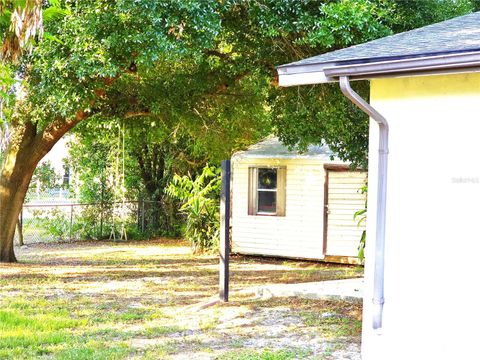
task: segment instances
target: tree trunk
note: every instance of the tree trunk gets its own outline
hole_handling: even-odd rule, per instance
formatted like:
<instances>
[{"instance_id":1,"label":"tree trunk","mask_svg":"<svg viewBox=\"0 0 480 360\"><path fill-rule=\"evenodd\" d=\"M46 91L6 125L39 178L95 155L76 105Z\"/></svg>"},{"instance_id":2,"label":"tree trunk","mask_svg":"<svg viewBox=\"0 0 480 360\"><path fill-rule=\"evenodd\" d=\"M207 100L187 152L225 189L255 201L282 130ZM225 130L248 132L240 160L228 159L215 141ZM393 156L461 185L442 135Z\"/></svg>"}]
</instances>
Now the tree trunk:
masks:
<instances>
[{"instance_id":1,"label":"tree trunk","mask_svg":"<svg viewBox=\"0 0 480 360\"><path fill-rule=\"evenodd\" d=\"M8 146L5 152L0 175L0 262L16 262L14 251L14 239L15 229L32 176L38 163L64 134L87 116L81 111L76 114L76 117L70 120L54 119L42 132L37 132L37 125L29 122L23 123L19 122L12 124L12 131Z\"/></svg>"},{"instance_id":2,"label":"tree trunk","mask_svg":"<svg viewBox=\"0 0 480 360\"><path fill-rule=\"evenodd\" d=\"M32 123L14 125L9 144L5 152L0 179L0 262L16 262L13 242L16 225L30 181L36 166L41 157L36 161L36 157L32 154L36 131L36 127Z\"/></svg>"},{"instance_id":3,"label":"tree trunk","mask_svg":"<svg viewBox=\"0 0 480 360\"><path fill-rule=\"evenodd\" d=\"M154 231L163 230L167 229L159 229L165 226L165 221L162 221L162 217L165 218L165 212L163 198L163 192L165 180L165 154L160 145L156 144L152 145L149 147L147 143L143 143L139 148L134 151L140 169L140 173L144 186L148 201L153 201L154 203L150 204L148 220L146 222L147 228Z\"/></svg>"},{"instance_id":4,"label":"tree trunk","mask_svg":"<svg viewBox=\"0 0 480 360\"><path fill-rule=\"evenodd\" d=\"M28 187L28 182L26 185L22 184L17 187L15 181L6 181L2 178L0 201L0 262L16 262L16 258L14 253L13 238L14 240L15 229L18 219ZM25 172L24 175L25 179L31 178L31 174Z\"/></svg>"}]
</instances>

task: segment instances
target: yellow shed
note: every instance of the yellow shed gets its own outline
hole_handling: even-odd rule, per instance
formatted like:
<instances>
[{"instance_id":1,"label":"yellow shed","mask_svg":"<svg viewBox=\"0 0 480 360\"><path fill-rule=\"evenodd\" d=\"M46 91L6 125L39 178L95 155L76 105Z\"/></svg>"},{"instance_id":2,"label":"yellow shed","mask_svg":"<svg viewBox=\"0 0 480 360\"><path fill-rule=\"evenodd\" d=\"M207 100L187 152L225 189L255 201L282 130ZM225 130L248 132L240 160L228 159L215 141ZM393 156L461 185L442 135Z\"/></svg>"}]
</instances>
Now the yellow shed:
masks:
<instances>
[{"instance_id":1,"label":"yellow shed","mask_svg":"<svg viewBox=\"0 0 480 360\"><path fill-rule=\"evenodd\" d=\"M327 146L309 146L307 152L291 151L276 138L270 137L244 151L235 153L232 158L232 250L236 253L311 259L340 262L357 262L358 247L364 227L354 217L355 212L364 208L366 196L361 190L366 181L366 171L351 171L348 163L339 160Z\"/></svg>"}]
</instances>

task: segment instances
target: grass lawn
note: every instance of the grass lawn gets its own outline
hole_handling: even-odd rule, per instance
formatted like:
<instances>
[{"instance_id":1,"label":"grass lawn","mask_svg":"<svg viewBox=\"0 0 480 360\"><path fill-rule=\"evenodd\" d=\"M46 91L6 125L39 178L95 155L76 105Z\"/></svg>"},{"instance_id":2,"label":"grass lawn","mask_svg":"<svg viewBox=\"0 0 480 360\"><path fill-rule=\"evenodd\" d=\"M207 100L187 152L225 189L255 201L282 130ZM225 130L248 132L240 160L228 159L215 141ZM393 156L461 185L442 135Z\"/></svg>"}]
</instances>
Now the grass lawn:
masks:
<instances>
[{"instance_id":1,"label":"grass lawn","mask_svg":"<svg viewBox=\"0 0 480 360\"><path fill-rule=\"evenodd\" d=\"M304 282L337 279L361 276L364 270L356 267L284 260L234 257L231 262L231 303L217 305L200 310L195 305L215 295L218 287L218 260L216 256L192 256L187 244L177 240L160 240L122 243L104 242L83 242L64 244L36 244L17 251L20 263L12 265L0 264L0 359L258 359L357 359L361 326L361 305L340 301L324 301L289 298L263 300L235 294L235 290L266 284Z\"/></svg>"}]
</instances>

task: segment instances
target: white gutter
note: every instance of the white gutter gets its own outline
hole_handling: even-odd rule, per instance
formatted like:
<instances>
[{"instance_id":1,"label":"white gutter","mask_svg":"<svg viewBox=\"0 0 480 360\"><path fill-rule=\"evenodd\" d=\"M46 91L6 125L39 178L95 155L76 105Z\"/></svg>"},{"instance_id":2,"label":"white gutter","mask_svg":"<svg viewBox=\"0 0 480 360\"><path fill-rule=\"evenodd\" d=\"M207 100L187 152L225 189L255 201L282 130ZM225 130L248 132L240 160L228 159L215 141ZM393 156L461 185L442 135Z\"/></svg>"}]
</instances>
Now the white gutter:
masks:
<instances>
[{"instance_id":1,"label":"white gutter","mask_svg":"<svg viewBox=\"0 0 480 360\"><path fill-rule=\"evenodd\" d=\"M283 87L334 82L338 81L340 76L347 76L353 80L377 78L397 76L409 76L427 74L434 74L464 72L469 69L477 72L480 67L480 51L473 51L464 53L444 54L395 60L393 59L351 64L344 62L311 63L298 65L297 64L285 65L278 68L279 81L279 85Z\"/></svg>"},{"instance_id":2,"label":"white gutter","mask_svg":"<svg viewBox=\"0 0 480 360\"><path fill-rule=\"evenodd\" d=\"M379 146L378 150L379 154L378 161L377 207L376 226L374 277L373 302L373 314L372 325L373 329L377 330L382 328L384 296L384 259L385 237L386 209L387 176L388 158L388 137L389 129L387 120L376 110L362 98L351 88L348 76L341 76L339 82L342 93L371 118L376 121L379 127Z\"/></svg>"},{"instance_id":3,"label":"white gutter","mask_svg":"<svg viewBox=\"0 0 480 360\"><path fill-rule=\"evenodd\" d=\"M355 76L369 77L373 75L376 77L383 75L407 73L411 76L416 73L421 73L427 71L431 73L437 70L442 71L463 68L478 67L480 64L480 52L476 51L475 52L441 55L423 57L397 60L382 61L371 63L343 65L324 67L324 73L327 78L337 78L341 76L357 77Z\"/></svg>"}]
</instances>

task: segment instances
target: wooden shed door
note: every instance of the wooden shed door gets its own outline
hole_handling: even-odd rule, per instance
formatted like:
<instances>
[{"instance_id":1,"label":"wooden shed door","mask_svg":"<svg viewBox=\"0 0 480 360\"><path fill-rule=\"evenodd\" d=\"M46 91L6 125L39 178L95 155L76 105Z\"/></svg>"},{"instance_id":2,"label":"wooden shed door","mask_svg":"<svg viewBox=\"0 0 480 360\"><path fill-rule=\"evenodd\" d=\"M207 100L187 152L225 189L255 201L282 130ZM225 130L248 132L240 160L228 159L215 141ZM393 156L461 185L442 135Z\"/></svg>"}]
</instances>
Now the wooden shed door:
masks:
<instances>
[{"instance_id":1,"label":"wooden shed door","mask_svg":"<svg viewBox=\"0 0 480 360\"><path fill-rule=\"evenodd\" d=\"M325 249L326 255L335 256L345 256L356 257L358 253L358 247L362 232L365 228L364 225L360 227L354 217L355 212L364 208L365 204L366 194L362 194L360 190L365 184L367 173L359 171L337 170L330 170L326 169L325 220L326 228L324 233Z\"/></svg>"}]
</instances>

